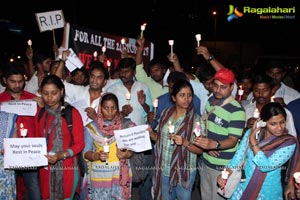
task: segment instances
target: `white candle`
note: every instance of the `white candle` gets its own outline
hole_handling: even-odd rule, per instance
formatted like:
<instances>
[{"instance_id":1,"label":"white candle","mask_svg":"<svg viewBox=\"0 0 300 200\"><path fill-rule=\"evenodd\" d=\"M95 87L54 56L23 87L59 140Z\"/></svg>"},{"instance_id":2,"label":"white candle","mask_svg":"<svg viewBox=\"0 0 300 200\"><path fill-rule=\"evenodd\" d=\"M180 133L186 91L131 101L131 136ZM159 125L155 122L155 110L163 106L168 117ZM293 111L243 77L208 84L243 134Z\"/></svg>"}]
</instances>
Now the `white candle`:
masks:
<instances>
[{"instance_id":1,"label":"white candle","mask_svg":"<svg viewBox=\"0 0 300 200\"><path fill-rule=\"evenodd\" d=\"M23 128L24 126L22 122L20 125L20 134L22 137L26 137L27 135L28 129Z\"/></svg>"},{"instance_id":2,"label":"white candle","mask_svg":"<svg viewBox=\"0 0 300 200\"><path fill-rule=\"evenodd\" d=\"M108 140L105 136L104 141L104 146L103 146L105 154L106 153L108 153L110 149L110 147L107 141Z\"/></svg>"},{"instance_id":3,"label":"white candle","mask_svg":"<svg viewBox=\"0 0 300 200\"><path fill-rule=\"evenodd\" d=\"M124 45L125 45L125 39L123 37L121 40L121 44Z\"/></svg>"},{"instance_id":4,"label":"white candle","mask_svg":"<svg viewBox=\"0 0 300 200\"><path fill-rule=\"evenodd\" d=\"M131 99L131 95L130 92L127 92L126 95L126 100L130 100Z\"/></svg>"},{"instance_id":5,"label":"white candle","mask_svg":"<svg viewBox=\"0 0 300 200\"><path fill-rule=\"evenodd\" d=\"M295 172L293 176L295 180L295 182L299 184L300 182L300 172Z\"/></svg>"},{"instance_id":6,"label":"white candle","mask_svg":"<svg viewBox=\"0 0 300 200\"><path fill-rule=\"evenodd\" d=\"M109 67L111 66L111 63L108 59L106 63L108 68Z\"/></svg>"},{"instance_id":7,"label":"white candle","mask_svg":"<svg viewBox=\"0 0 300 200\"><path fill-rule=\"evenodd\" d=\"M106 46L104 45L102 48L102 53L105 54L106 50Z\"/></svg>"},{"instance_id":8,"label":"white candle","mask_svg":"<svg viewBox=\"0 0 300 200\"><path fill-rule=\"evenodd\" d=\"M158 99L155 99L153 102L153 107L156 108L158 107Z\"/></svg>"},{"instance_id":9,"label":"white candle","mask_svg":"<svg viewBox=\"0 0 300 200\"><path fill-rule=\"evenodd\" d=\"M97 59L97 55L98 55L97 51L94 51L93 55L94 57L95 62Z\"/></svg>"},{"instance_id":10,"label":"white candle","mask_svg":"<svg viewBox=\"0 0 300 200\"><path fill-rule=\"evenodd\" d=\"M229 172L225 170L227 169L225 167L223 171L222 170L222 175L221 175L223 180L227 180L229 175Z\"/></svg>"},{"instance_id":11,"label":"white candle","mask_svg":"<svg viewBox=\"0 0 300 200\"><path fill-rule=\"evenodd\" d=\"M169 127L168 125L169 133L172 134L174 133L174 128L175 128L171 121L169 121Z\"/></svg>"},{"instance_id":12,"label":"white candle","mask_svg":"<svg viewBox=\"0 0 300 200\"><path fill-rule=\"evenodd\" d=\"M144 37L143 36L143 31L144 31L146 27L146 23L145 23L142 25L141 25L140 29L141 27L141 31L140 38Z\"/></svg>"},{"instance_id":13,"label":"white candle","mask_svg":"<svg viewBox=\"0 0 300 200\"><path fill-rule=\"evenodd\" d=\"M171 57L173 54L173 50L174 40L169 40L168 42L171 48Z\"/></svg>"},{"instance_id":14,"label":"white candle","mask_svg":"<svg viewBox=\"0 0 300 200\"><path fill-rule=\"evenodd\" d=\"M32 40L31 42L30 38L27 42L28 45L31 49L32 44Z\"/></svg>"},{"instance_id":15,"label":"white candle","mask_svg":"<svg viewBox=\"0 0 300 200\"><path fill-rule=\"evenodd\" d=\"M242 96L244 92L243 87L242 89L242 85L239 86L238 95L241 96Z\"/></svg>"},{"instance_id":16,"label":"white candle","mask_svg":"<svg viewBox=\"0 0 300 200\"><path fill-rule=\"evenodd\" d=\"M260 114L260 113L257 108L256 108L253 114L254 119L255 118L259 118Z\"/></svg>"},{"instance_id":17,"label":"white candle","mask_svg":"<svg viewBox=\"0 0 300 200\"><path fill-rule=\"evenodd\" d=\"M201 34L196 34L195 36L196 38L198 48L200 46Z\"/></svg>"}]
</instances>

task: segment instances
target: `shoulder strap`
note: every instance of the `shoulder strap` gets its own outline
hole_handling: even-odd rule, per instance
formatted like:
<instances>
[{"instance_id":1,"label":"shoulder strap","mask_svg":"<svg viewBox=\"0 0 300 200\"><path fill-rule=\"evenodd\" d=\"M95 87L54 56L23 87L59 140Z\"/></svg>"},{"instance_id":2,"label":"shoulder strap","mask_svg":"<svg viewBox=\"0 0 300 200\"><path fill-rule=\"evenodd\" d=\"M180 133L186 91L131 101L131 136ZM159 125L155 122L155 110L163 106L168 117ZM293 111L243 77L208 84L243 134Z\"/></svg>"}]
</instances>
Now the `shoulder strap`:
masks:
<instances>
[{"instance_id":1,"label":"shoulder strap","mask_svg":"<svg viewBox=\"0 0 300 200\"><path fill-rule=\"evenodd\" d=\"M61 115L62 113L62 118L63 116L66 120L69 130L69 131L72 137L72 111L73 107L71 105L67 104L64 109L63 108Z\"/></svg>"},{"instance_id":2,"label":"shoulder strap","mask_svg":"<svg viewBox=\"0 0 300 200\"><path fill-rule=\"evenodd\" d=\"M45 108L43 106L40 110L40 111L38 115L38 122L39 122L45 111Z\"/></svg>"}]
</instances>

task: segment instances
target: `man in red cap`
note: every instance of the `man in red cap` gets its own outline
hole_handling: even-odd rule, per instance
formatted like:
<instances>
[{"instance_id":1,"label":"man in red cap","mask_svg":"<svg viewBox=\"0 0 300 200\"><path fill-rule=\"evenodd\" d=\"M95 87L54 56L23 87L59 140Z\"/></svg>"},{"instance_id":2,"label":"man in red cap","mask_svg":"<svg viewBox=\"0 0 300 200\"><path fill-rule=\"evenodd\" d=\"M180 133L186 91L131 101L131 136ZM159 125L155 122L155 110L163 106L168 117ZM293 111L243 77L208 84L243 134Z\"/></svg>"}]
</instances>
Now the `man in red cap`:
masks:
<instances>
[{"instance_id":1,"label":"man in red cap","mask_svg":"<svg viewBox=\"0 0 300 200\"><path fill-rule=\"evenodd\" d=\"M202 166L200 169L200 174L201 182L200 180L201 198L202 200L223 199L217 192L218 187L216 181L217 181L217 177L232 158L238 146L238 141L242 135L245 123L245 113L239 102L231 95L234 88L235 77L232 71L226 68L224 68L217 71L213 79L213 96L209 98L206 104L205 111L203 115L203 119L206 125L206 137L197 137L193 142L204 150L202 157Z\"/></svg>"}]
</instances>

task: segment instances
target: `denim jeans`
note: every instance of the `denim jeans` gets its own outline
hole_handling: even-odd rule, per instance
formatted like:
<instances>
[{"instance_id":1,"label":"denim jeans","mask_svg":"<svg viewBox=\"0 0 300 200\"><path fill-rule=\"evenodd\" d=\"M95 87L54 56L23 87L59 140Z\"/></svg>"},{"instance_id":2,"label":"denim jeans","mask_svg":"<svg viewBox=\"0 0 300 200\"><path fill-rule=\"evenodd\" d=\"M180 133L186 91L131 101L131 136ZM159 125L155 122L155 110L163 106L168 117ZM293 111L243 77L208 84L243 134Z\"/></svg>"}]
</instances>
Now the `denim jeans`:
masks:
<instances>
[{"instance_id":1,"label":"denim jeans","mask_svg":"<svg viewBox=\"0 0 300 200\"><path fill-rule=\"evenodd\" d=\"M167 176L162 175L162 182L161 186L162 194L162 199L167 200L186 200L191 199L193 184L194 184L197 171L195 171L191 173L189 178L189 188L187 188L183 187L179 182L177 185L178 186L173 186L170 192L169 183L169 177Z\"/></svg>"},{"instance_id":2,"label":"denim jeans","mask_svg":"<svg viewBox=\"0 0 300 200\"><path fill-rule=\"evenodd\" d=\"M27 189L26 194L27 199L32 200L41 200L40 185L39 181L39 177L38 170L32 170L24 171L26 170L22 171L21 171L23 178L26 189Z\"/></svg>"}]
</instances>

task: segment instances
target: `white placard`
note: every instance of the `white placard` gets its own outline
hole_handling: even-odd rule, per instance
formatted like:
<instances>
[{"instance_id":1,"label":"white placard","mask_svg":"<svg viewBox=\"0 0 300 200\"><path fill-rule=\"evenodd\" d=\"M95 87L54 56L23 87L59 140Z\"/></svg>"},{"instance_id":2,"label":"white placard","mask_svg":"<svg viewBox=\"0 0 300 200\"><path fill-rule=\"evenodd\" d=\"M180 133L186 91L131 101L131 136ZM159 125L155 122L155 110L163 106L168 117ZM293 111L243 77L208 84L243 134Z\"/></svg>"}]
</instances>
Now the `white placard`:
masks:
<instances>
[{"instance_id":1,"label":"white placard","mask_svg":"<svg viewBox=\"0 0 300 200\"><path fill-rule=\"evenodd\" d=\"M82 119L84 126L85 126L91 122L92 122L92 119L88 117L87 112L84 110L88 107L90 107L85 103L87 102L83 99L79 99L79 100L72 102L71 105L75 107L79 112L82 118Z\"/></svg>"},{"instance_id":2,"label":"white placard","mask_svg":"<svg viewBox=\"0 0 300 200\"><path fill-rule=\"evenodd\" d=\"M68 55L65 65L66 63L66 66L70 72L74 71L75 69L80 68L84 65L83 64L79 58L73 50L74 49L69 48L68 50L70 51L69 57ZM59 56L60 60L62 57L61 53Z\"/></svg>"},{"instance_id":3,"label":"white placard","mask_svg":"<svg viewBox=\"0 0 300 200\"><path fill-rule=\"evenodd\" d=\"M135 152L140 152L152 149L149 133L146 129L148 128L148 125L139 125L141 126L137 126L121 130L114 130L114 136L115 136L118 148L122 149L123 148L131 150Z\"/></svg>"},{"instance_id":4,"label":"white placard","mask_svg":"<svg viewBox=\"0 0 300 200\"><path fill-rule=\"evenodd\" d=\"M37 111L37 102L33 100L11 100L13 101L1 102L0 106L0 110L3 111L16 114L20 116L35 116L35 115Z\"/></svg>"},{"instance_id":5,"label":"white placard","mask_svg":"<svg viewBox=\"0 0 300 200\"><path fill-rule=\"evenodd\" d=\"M33 168L34 167L44 166L48 165L48 161L46 157L44 156L47 154L47 150L46 139L44 138L4 138L4 168L9 169Z\"/></svg>"},{"instance_id":6,"label":"white placard","mask_svg":"<svg viewBox=\"0 0 300 200\"><path fill-rule=\"evenodd\" d=\"M57 10L53 11L40 13L36 13L36 18L39 28L40 32L44 32L44 31L56 29L65 27L64 26L64 21L63 11L61 10Z\"/></svg>"}]
</instances>

